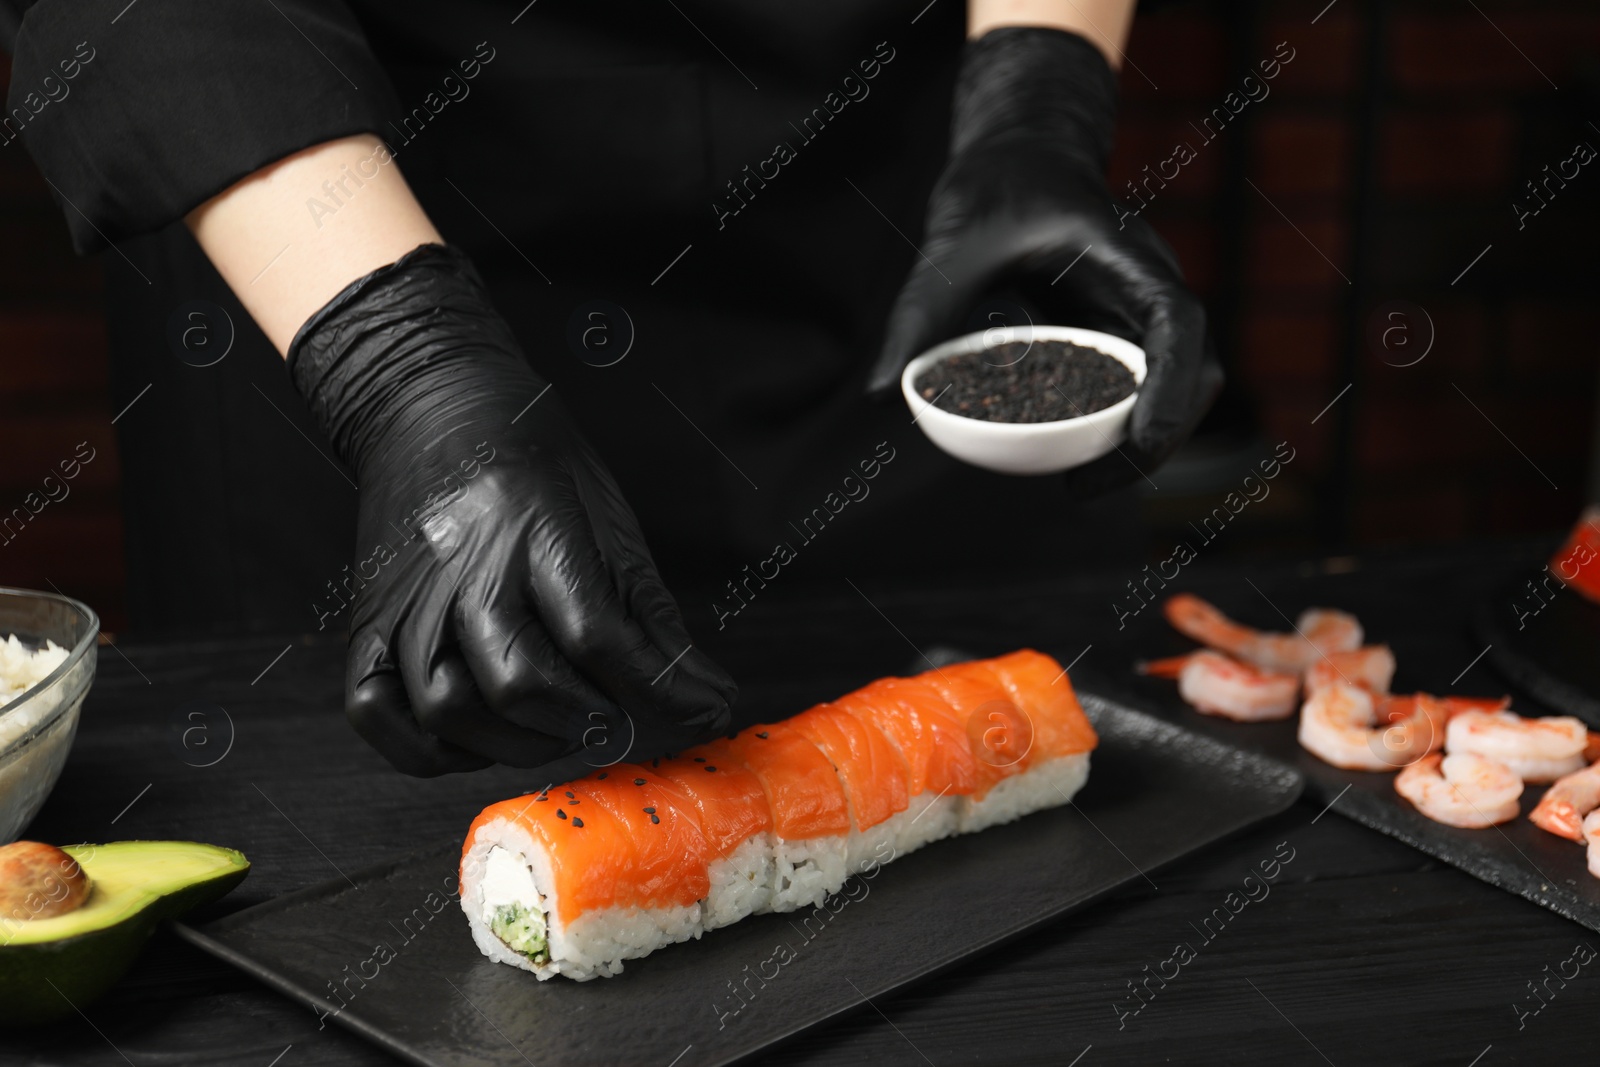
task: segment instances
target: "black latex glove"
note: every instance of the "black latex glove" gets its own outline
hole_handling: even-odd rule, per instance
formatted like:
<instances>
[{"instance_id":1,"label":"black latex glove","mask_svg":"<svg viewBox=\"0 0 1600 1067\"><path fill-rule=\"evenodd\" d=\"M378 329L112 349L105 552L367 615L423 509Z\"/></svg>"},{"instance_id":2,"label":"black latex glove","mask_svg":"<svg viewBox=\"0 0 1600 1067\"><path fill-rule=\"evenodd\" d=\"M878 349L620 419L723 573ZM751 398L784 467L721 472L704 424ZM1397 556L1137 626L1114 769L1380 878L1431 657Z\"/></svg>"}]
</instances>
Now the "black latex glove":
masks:
<instances>
[{"instance_id":1,"label":"black latex glove","mask_svg":"<svg viewBox=\"0 0 1600 1067\"><path fill-rule=\"evenodd\" d=\"M626 720L678 729L685 742L725 729L736 688L730 677L692 646L676 604L659 579L637 522L610 474L572 423L560 400L530 368L467 258L454 249L428 244L350 285L302 327L288 352L290 375L337 450L356 473L360 496L356 575L365 582L354 602L346 684L346 709L355 730L402 771L425 776L499 762L524 768L545 764L614 728L612 757L632 738Z\"/></svg>"},{"instance_id":2,"label":"black latex glove","mask_svg":"<svg viewBox=\"0 0 1600 1067\"><path fill-rule=\"evenodd\" d=\"M1140 218L1114 204L1105 181L1114 125L1116 79L1098 48L1080 36L1053 29L1006 26L967 43L955 92L950 158L930 198L924 243L892 311L883 348L868 381L877 396L895 391L907 361L961 331L980 300L999 291L1013 291L1044 312L1050 324L1083 326L1124 337L1145 348L1149 371L1130 416L1128 442L1114 452L1068 474L1071 486L1083 493L1099 492L1149 473L1192 431L1222 385L1221 369L1206 347L1204 309L1185 286L1174 254Z\"/></svg>"}]
</instances>

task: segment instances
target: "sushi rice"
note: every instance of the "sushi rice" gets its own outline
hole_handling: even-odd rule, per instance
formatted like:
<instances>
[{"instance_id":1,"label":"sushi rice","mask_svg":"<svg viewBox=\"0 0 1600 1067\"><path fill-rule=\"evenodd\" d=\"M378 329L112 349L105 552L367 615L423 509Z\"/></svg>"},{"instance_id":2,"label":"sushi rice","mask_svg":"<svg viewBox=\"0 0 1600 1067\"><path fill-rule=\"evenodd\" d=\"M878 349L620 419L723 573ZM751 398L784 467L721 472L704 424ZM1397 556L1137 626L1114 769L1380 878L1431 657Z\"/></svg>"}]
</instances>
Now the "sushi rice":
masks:
<instances>
[{"instance_id":1,"label":"sushi rice","mask_svg":"<svg viewBox=\"0 0 1600 1067\"><path fill-rule=\"evenodd\" d=\"M856 816L857 799L839 781L815 783L832 791L849 821L844 833L785 834L782 807L791 802L774 784L782 766L750 764L762 778L775 818L719 855L703 801L698 818L686 799L699 783L726 785L712 776L678 775L673 811L656 802L646 807L651 822L636 830L600 816L584 786L588 779L558 788L568 812L554 811L548 793L505 801L485 809L469 831L461 863L461 901L476 945L490 959L529 971L542 981L558 974L578 981L617 975L629 960L757 914L813 908L841 889L848 877L946 837L983 830L1070 801L1087 780L1094 734L1054 659L1026 651L989 664L1022 663L1037 681L1010 686L1031 719L1051 718L1037 736L1045 745L983 790L958 794L948 785L902 797L904 807L862 829ZM693 751L693 769L746 775L747 767L729 768L730 744L723 740ZM667 783L648 768L623 764L609 768L626 789L626 778L649 790ZM608 878L584 863L587 855L622 864L620 875ZM664 828L683 835L669 857L650 838ZM850 778L849 755L836 752L837 779ZM630 872L650 868L657 877L632 876L654 889L630 888ZM875 771L905 776L910 757ZM1057 678L1046 700L1027 688ZM667 859L684 866L671 878L658 877ZM570 813L581 811L587 821L574 828ZM898 755L914 756L896 741ZM685 870L704 879L686 881ZM586 903L567 899L579 891Z\"/></svg>"}]
</instances>

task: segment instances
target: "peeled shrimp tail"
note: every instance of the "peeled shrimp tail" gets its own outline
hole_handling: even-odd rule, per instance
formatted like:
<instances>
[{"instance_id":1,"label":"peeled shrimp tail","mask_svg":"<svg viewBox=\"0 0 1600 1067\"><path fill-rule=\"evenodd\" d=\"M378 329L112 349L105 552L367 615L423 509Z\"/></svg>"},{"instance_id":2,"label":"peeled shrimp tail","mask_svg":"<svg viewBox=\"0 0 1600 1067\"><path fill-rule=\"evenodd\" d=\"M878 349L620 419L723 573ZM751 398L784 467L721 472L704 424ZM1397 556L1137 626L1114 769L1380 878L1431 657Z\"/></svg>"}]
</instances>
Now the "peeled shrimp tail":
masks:
<instances>
[{"instance_id":1,"label":"peeled shrimp tail","mask_svg":"<svg viewBox=\"0 0 1600 1067\"><path fill-rule=\"evenodd\" d=\"M1435 700L1414 697L1410 710L1400 720L1381 724L1374 696L1364 689L1340 682L1309 694L1302 711L1298 733L1300 743L1319 758L1335 766L1355 770L1385 771L1403 767L1439 747L1443 739L1442 709Z\"/></svg>"},{"instance_id":2,"label":"peeled shrimp tail","mask_svg":"<svg viewBox=\"0 0 1600 1067\"><path fill-rule=\"evenodd\" d=\"M1361 645L1362 631L1358 620L1346 613L1323 609L1311 609L1302 614L1294 633L1275 633L1259 631L1233 621L1212 605L1194 595L1185 593L1172 596L1163 606L1164 614L1174 627L1191 638L1270 673L1298 674L1323 655L1356 649Z\"/></svg>"},{"instance_id":3,"label":"peeled shrimp tail","mask_svg":"<svg viewBox=\"0 0 1600 1067\"><path fill-rule=\"evenodd\" d=\"M1177 679L1185 666L1190 662L1191 654L1183 655L1148 661L1141 661L1135 664L1136 671L1142 675L1170 679Z\"/></svg>"},{"instance_id":4,"label":"peeled shrimp tail","mask_svg":"<svg viewBox=\"0 0 1600 1067\"><path fill-rule=\"evenodd\" d=\"M1529 820L1548 832L1580 842L1584 841L1583 824L1586 816L1600 807L1600 762L1592 766L1565 776L1553 783L1529 815Z\"/></svg>"},{"instance_id":5,"label":"peeled shrimp tail","mask_svg":"<svg viewBox=\"0 0 1600 1067\"><path fill-rule=\"evenodd\" d=\"M1584 838L1587 843L1587 863L1589 872L1596 877L1600 877L1600 810L1589 814L1584 820L1582 827Z\"/></svg>"},{"instance_id":6,"label":"peeled shrimp tail","mask_svg":"<svg viewBox=\"0 0 1600 1067\"><path fill-rule=\"evenodd\" d=\"M1421 813L1438 822L1464 828L1483 828L1514 819L1519 809L1518 801L1523 789L1523 782L1506 765L1473 753L1459 753L1446 756L1431 754L1406 767L1396 776L1394 785L1397 793L1414 804Z\"/></svg>"}]
</instances>

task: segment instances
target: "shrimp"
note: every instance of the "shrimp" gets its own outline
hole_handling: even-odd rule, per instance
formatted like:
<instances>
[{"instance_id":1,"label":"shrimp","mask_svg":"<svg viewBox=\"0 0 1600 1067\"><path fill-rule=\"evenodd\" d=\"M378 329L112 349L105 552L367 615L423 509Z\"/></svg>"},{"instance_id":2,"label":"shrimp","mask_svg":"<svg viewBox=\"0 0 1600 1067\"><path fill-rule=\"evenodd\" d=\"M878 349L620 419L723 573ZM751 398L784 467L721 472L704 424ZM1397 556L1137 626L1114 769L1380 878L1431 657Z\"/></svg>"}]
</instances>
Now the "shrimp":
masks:
<instances>
[{"instance_id":1,"label":"shrimp","mask_svg":"<svg viewBox=\"0 0 1600 1067\"><path fill-rule=\"evenodd\" d=\"M1334 651L1316 660L1305 670L1305 684L1308 691L1324 688L1338 680L1364 688L1375 694L1387 694L1396 668L1396 662L1392 650L1386 645L1372 645L1346 651Z\"/></svg>"},{"instance_id":2,"label":"shrimp","mask_svg":"<svg viewBox=\"0 0 1600 1067\"><path fill-rule=\"evenodd\" d=\"M1445 696L1438 699L1443 703L1448 717L1452 718L1466 711L1500 712L1509 709L1511 701L1509 695L1498 698L1488 698Z\"/></svg>"},{"instance_id":3,"label":"shrimp","mask_svg":"<svg viewBox=\"0 0 1600 1067\"><path fill-rule=\"evenodd\" d=\"M1186 592L1169 598L1163 606L1164 615L1176 629L1201 643L1228 654L1270 673L1298 674L1324 654L1358 649L1362 641L1362 628L1354 617L1345 613L1326 609L1307 609L1297 620L1295 633L1272 633L1255 630L1230 620L1211 604Z\"/></svg>"},{"instance_id":4,"label":"shrimp","mask_svg":"<svg viewBox=\"0 0 1600 1067\"><path fill-rule=\"evenodd\" d=\"M1134 667L1138 672L1144 675L1175 680L1181 675L1182 670L1190 661L1192 653L1154 660L1138 662Z\"/></svg>"},{"instance_id":5,"label":"shrimp","mask_svg":"<svg viewBox=\"0 0 1600 1067\"><path fill-rule=\"evenodd\" d=\"M1525 718L1508 711L1489 712L1469 710L1450 718L1445 745L1449 753L1473 752L1502 762L1527 782L1551 782L1583 767L1588 732L1584 722L1572 717Z\"/></svg>"},{"instance_id":6,"label":"shrimp","mask_svg":"<svg viewBox=\"0 0 1600 1067\"><path fill-rule=\"evenodd\" d=\"M1529 815L1530 820L1548 832L1580 842L1584 840L1583 824L1586 815L1600 807L1600 762L1559 779L1549 788Z\"/></svg>"},{"instance_id":7,"label":"shrimp","mask_svg":"<svg viewBox=\"0 0 1600 1067\"><path fill-rule=\"evenodd\" d=\"M1414 804L1421 813L1438 822L1462 828L1484 828L1515 818L1519 810L1519 798L1523 790L1523 781L1506 765L1475 753L1466 752L1447 755L1431 754L1404 768L1396 777L1394 785L1397 793Z\"/></svg>"},{"instance_id":8,"label":"shrimp","mask_svg":"<svg viewBox=\"0 0 1600 1067\"><path fill-rule=\"evenodd\" d=\"M1587 842L1587 863L1589 872L1596 877L1600 877L1600 811L1594 811L1585 817L1582 826L1584 836Z\"/></svg>"},{"instance_id":9,"label":"shrimp","mask_svg":"<svg viewBox=\"0 0 1600 1067\"><path fill-rule=\"evenodd\" d=\"M1410 714L1397 721L1379 725L1375 697L1364 689L1339 682L1310 693L1302 709L1297 738L1308 751L1334 766L1352 770L1387 771L1406 765L1437 749L1443 740L1445 717L1441 704L1422 693L1415 696Z\"/></svg>"},{"instance_id":10,"label":"shrimp","mask_svg":"<svg viewBox=\"0 0 1600 1067\"><path fill-rule=\"evenodd\" d=\"M1268 673L1215 652L1202 650L1188 655L1141 664L1139 669L1146 674L1177 679L1180 693L1184 700L1201 712L1243 722L1267 721L1287 718L1294 713L1299 689L1299 678L1294 675Z\"/></svg>"}]
</instances>

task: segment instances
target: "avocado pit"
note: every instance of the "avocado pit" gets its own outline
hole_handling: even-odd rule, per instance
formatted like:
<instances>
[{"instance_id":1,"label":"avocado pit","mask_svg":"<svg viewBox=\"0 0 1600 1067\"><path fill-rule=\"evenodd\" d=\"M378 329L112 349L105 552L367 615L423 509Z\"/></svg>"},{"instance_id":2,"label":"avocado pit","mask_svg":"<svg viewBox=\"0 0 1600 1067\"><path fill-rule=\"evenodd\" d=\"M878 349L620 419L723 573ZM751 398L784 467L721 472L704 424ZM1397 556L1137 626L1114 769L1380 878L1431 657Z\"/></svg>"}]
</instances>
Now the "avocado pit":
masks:
<instances>
[{"instance_id":1,"label":"avocado pit","mask_svg":"<svg viewBox=\"0 0 1600 1067\"><path fill-rule=\"evenodd\" d=\"M28 921L53 918L70 913L84 904L91 892L91 881L75 858L56 846L34 841L18 841L0 848L0 916L9 921Z\"/></svg>"}]
</instances>

